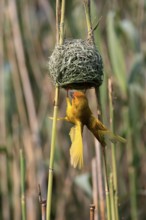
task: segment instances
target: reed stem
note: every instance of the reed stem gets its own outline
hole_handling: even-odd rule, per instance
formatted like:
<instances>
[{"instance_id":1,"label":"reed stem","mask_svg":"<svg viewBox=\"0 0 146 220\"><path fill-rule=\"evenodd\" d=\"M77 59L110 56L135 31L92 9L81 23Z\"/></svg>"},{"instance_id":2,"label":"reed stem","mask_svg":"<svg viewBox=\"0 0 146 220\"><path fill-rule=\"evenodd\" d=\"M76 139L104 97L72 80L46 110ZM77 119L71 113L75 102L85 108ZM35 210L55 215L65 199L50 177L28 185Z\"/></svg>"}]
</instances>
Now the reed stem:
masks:
<instances>
[{"instance_id":1,"label":"reed stem","mask_svg":"<svg viewBox=\"0 0 146 220\"><path fill-rule=\"evenodd\" d=\"M95 144L96 160L97 165L96 167L97 177L98 183L96 183L98 188L99 196L99 208L100 218L101 220L105 220L106 219L105 216L105 201L104 192L103 185L102 170L101 155L101 151L100 144L97 140L96 138L95 140Z\"/></svg>"},{"instance_id":2,"label":"reed stem","mask_svg":"<svg viewBox=\"0 0 146 220\"><path fill-rule=\"evenodd\" d=\"M95 212L94 216L95 214L94 219L97 220L98 220L99 206L99 201L98 203L99 197L98 191L97 176L97 167L96 158L93 158L92 161L92 165L91 163L92 167L92 177L93 193L93 202L95 205Z\"/></svg>"},{"instance_id":3,"label":"reed stem","mask_svg":"<svg viewBox=\"0 0 146 220\"><path fill-rule=\"evenodd\" d=\"M102 150L103 161L104 173L105 188L106 196L107 215L107 219L110 220L111 220L111 214L110 199L109 185L108 176L108 170L107 166L106 153L105 146L101 146ZM95 88L97 89L95 90L97 99L99 106L99 111L101 115L101 106L100 93L99 89ZM100 115L99 119L102 118L100 114L99 117Z\"/></svg>"},{"instance_id":4,"label":"reed stem","mask_svg":"<svg viewBox=\"0 0 146 220\"><path fill-rule=\"evenodd\" d=\"M105 146L102 146L102 151L104 166L104 172L105 186L106 198L107 212L107 220L112 220L111 217L111 208L110 203L111 205L110 197L109 186L108 177L108 173L107 164L106 157Z\"/></svg>"},{"instance_id":5,"label":"reed stem","mask_svg":"<svg viewBox=\"0 0 146 220\"><path fill-rule=\"evenodd\" d=\"M24 153L22 149L20 149L20 167L21 183L21 202L22 216L22 220L26 220L26 207L25 192L25 162Z\"/></svg>"},{"instance_id":6,"label":"reed stem","mask_svg":"<svg viewBox=\"0 0 146 220\"><path fill-rule=\"evenodd\" d=\"M42 200L41 189L39 184L38 186L38 192L39 200L41 207L41 220L46 220L46 200Z\"/></svg>"},{"instance_id":7,"label":"reed stem","mask_svg":"<svg viewBox=\"0 0 146 220\"><path fill-rule=\"evenodd\" d=\"M128 167L129 177L130 193L130 202L131 210L130 208L131 214L131 219L133 220L137 220L138 213L137 206L137 201L136 178L136 173L134 165L134 153L133 146L134 148L132 141L132 130L129 119L130 118L130 114L129 110L128 110L126 119L128 123L127 141L127 146L128 146L127 150L128 160Z\"/></svg>"},{"instance_id":8,"label":"reed stem","mask_svg":"<svg viewBox=\"0 0 146 220\"><path fill-rule=\"evenodd\" d=\"M105 187L106 197L106 201L107 215L107 219L110 220L111 220L111 214L110 199L109 185L108 180L108 171L107 166L106 153L105 146L101 146L103 159L104 175ZM97 89L95 90L97 99L99 106L99 111L101 115L101 113L101 104L100 97L100 93L99 89L95 88ZM100 114L99 116L99 119L102 118Z\"/></svg>"},{"instance_id":9,"label":"reed stem","mask_svg":"<svg viewBox=\"0 0 146 220\"><path fill-rule=\"evenodd\" d=\"M64 24L65 10L65 0L62 0L61 11L60 27L60 37L59 41L60 45L62 45L64 40Z\"/></svg>"},{"instance_id":10,"label":"reed stem","mask_svg":"<svg viewBox=\"0 0 146 220\"><path fill-rule=\"evenodd\" d=\"M95 220L95 206L96 205L92 204L90 206L90 220Z\"/></svg>"},{"instance_id":11,"label":"reed stem","mask_svg":"<svg viewBox=\"0 0 146 220\"><path fill-rule=\"evenodd\" d=\"M60 0L56 0L56 41L57 45L59 42L60 34L59 29L60 31L59 23L60 25L60 12L61 14L60 9Z\"/></svg>"},{"instance_id":12,"label":"reed stem","mask_svg":"<svg viewBox=\"0 0 146 220\"><path fill-rule=\"evenodd\" d=\"M52 130L51 147L50 157L49 172L48 188L47 201L46 218L48 220L50 220L51 208L52 193L53 175L54 156L55 149L56 131L57 118L58 108L59 90L59 88L57 84L56 83L55 95L54 106L53 123ZM56 38L60 45L62 45L64 40L64 26L65 8L65 0L62 0L61 9L61 18L59 18L60 4L60 2L58 1L56 1L56 13L57 17L56 24L56 28L59 26L58 23L60 19L60 29L61 30L57 29L57 33L58 35Z\"/></svg>"},{"instance_id":13,"label":"reed stem","mask_svg":"<svg viewBox=\"0 0 146 220\"><path fill-rule=\"evenodd\" d=\"M115 204L114 207L115 207L116 219L117 220L119 219L118 206L118 194L117 177L117 172L116 157L116 153L115 144L111 143L111 149L112 165L112 172L113 178L112 176L113 182L113 192L112 192L113 194L111 198L112 199L113 199ZM110 118L110 129L113 133L114 129L113 122L114 118L113 115L113 111L112 94L112 82L110 78L108 82L109 98L109 102Z\"/></svg>"},{"instance_id":14,"label":"reed stem","mask_svg":"<svg viewBox=\"0 0 146 220\"><path fill-rule=\"evenodd\" d=\"M107 214L108 218L106 219L110 220L111 219L110 206L110 196L109 191L108 176L107 165L106 161L106 157L105 146L102 146L103 159L104 163L104 172L105 182L106 194L107 210ZM87 26L88 32L88 39L90 39L94 44L94 37L93 33L91 20L90 5L90 0L83 0L85 12ZM99 100L100 95L99 94L99 90L97 89L95 89L97 99L99 104L99 109L100 107L100 98ZM104 220L104 215L102 217Z\"/></svg>"},{"instance_id":15,"label":"reed stem","mask_svg":"<svg viewBox=\"0 0 146 220\"><path fill-rule=\"evenodd\" d=\"M114 192L113 179L113 175L114 174L110 173L110 179L109 183L110 193L111 209L111 216L112 220L117 220L115 209L115 203Z\"/></svg>"},{"instance_id":16,"label":"reed stem","mask_svg":"<svg viewBox=\"0 0 146 220\"><path fill-rule=\"evenodd\" d=\"M92 27L91 19L90 6L90 0L83 0L85 12L86 19L88 32L88 39L89 39L93 40L93 36Z\"/></svg>"},{"instance_id":17,"label":"reed stem","mask_svg":"<svg viewBox=\"0 0 146 220\"><path fill-rule=\"evenodd\" d=\"M55 97L54 104L54 108L53 121L52 130L51 147L50 155L49 172L48 188L47 199L47 207L46 214L47 220L50 220L51 208L52 192L53 175L54 156L55 148L56 132L57 119L58 107L58 103L59 89L57 85L56 86Z\"/></svg>"}]
</instances>

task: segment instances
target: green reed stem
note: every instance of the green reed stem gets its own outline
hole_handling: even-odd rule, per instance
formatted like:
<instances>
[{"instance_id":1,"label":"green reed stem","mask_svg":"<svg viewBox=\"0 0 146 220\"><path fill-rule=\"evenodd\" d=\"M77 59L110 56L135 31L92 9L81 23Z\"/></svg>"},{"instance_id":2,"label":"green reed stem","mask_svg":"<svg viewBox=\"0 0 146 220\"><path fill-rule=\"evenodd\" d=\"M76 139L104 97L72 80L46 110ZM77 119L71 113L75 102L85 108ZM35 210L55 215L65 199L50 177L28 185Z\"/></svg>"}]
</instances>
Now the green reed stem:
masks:
<instances>
[{"instance_id":1,"label":"green reed stem","mask_svg":"<svg viewBox=\"0 0 146 220\"><path fill-rule=\"evenodd\" d=\"M125 120L127 120L128 124L127 141L127 150L128 166L129 177L130 193L130 202L131 210L130 208L131 214L131 219L133 220L137 220L138 216L137 203L137 198L136 181L136 171L134 165L134 147L132 141L132 129L130 123L130 113L128 108L127 116L126 114Z\"/></svg>"},{"instance_id":2,"label":"green reed stem","mask_svg":"<svg viewBox=\"0 0 146 220\"><path fill-rule=\"evenodd\" d=\"M65 10L65 0L62 0L61 11L60 27L60 37L59 41L60 45L62 45L64 40L64 24Z\"/></svg>"},{"instance_id":3,"label":"green reed stem","mask_svg":"<svg viewBox=\"0 0 146 220\"><path fill-rule=\"evenodd\" d=\"M137 215L138 217L137 210L137 198L136 183L136 172L134 167L132 166L130 166L129 169L129 178L130 182L129 180L130 184L130 197L131 213L131 219L133 220L137 220Z\"/></svg>"},{"instance_id":4,"label":"green reed stem","mask_svg":"<svg viewBox=\"0 0 146 220\"><path fill-rule=\"evenodd\" d=\"M117 220L119 219L118 204L118 195L117 178L117 172L116 157L116 153L115 144L111 143L111 149L112 165L113 185L113 193L114 193L112 197L112 200L113 198L115 204L114 207L115 207L116 219ZM109 98L109 102L110 118L110 129L113 133L114 130L113 121L114 120L113 115L113 111L112 94L112 82L110 78L108 82Z\"/></svg>"},{"instance_id":5,"label":"green reed stem","mask_svg":"<svg viewBox=\"0 0 146 220\"><path fill-rule=\"evenodd\" d=\"M85 12L87 26L88 32L88 39L94 40L93 39L92 24L91 21L90 6L90 0L83 0Z\"/></svg>"},{"instance_id":6,"label":"green reed stem","mask_svg":"<svg viewBox=\"0 0 146 220\"><path fill-rule=\"evenodd\" d=\"M104 174L103 172L104 176L105 186L106 200L107 216L107 220L111 220L111 214L110 199L109 185L108 180L108 170L106 157L106 153L105 146L101 146L102 148L101 147L102 151L103 160ZM99 89L96 88L95 90L97 99L98 101L100 113L101 113L101 106L100 93ZM99 119L102 118L100 114L99 117L100 115Z\"/></svg>"},{"instance_id":7,"label":"green reed stem","mask_svg":"<svg viewBox=\"0 0 146 220\"><path fill-rule=\"evenodd\" d=\"M107 213L107 220L114 220L112 219L111 218L111 207L110 203L111 205L110 197L109 186L108 175L108 171L106 157L105 146L102 146L102 152L104 164L104 173L105 185L106 199Z\"/></svg>"},{"instance_id":8,"label":"green reed stem","mask_svg":"<svg viewBox=\"0 0 146 220\"><path fill-rule=\"evenodd\" d=\"M107 220L112 220L111 217L111 202L109 189L108 172L106 157L106 155L105 146L102 146L102 151L104 166L104 176L105 184L106 198L107 214ZM93 43L94 42L94 38L93 33L91 21L90 8L90 0L83 0L84 2L85 12L87 24L88 32L88 39L92 39ZM99 90L100 89L95 89L97 98L99 103L99 108L101 105L100 97Z\"/></svg>"},{"instance_id":9,"label":"green reed stem","mask_svg":"<svg viewBox=\"0 0 146 220\"><path fill-rule=\"evenodd\" d=\"M55 149L56 131L57 120L58 108L59 90L59 88L57 84L56 83L55 95L54 106L53 123L52 130L51 147L50 157L49 170L48 190L47 199L46 219L46 220L50 220L51 210L52 193L53 175L54 156ZM56 12L57 18L56 29L59 25L58 23L60 19L60 29L55 32L59 35L56 38L58 43L61 45L63 44L64 38L64 26L65 8L65 0L62 0L61 9L61 18L57 17L59 16L60 4L60 2L58 1L56 1Z\"/></svg>"},{"instance_id":10,"label":"green reed stem","mask_svg":"<svg viewBox=\"0 0 146 220\"><path fill-rule=\"evenodd\" d=\"M107 211L107 219L110 220L111 220L111 216L110 203L110 196L109 189L108 178L108 174L106 158L105 146L102 146L102 150L104 165L104 173L105 185L106 195ZM90 0L83 0L85 12L87 26L88 32L88 39L92 40L94 44L94 38L92 28L91 18L90 7ZM100 107L99 91L100 90L96 89L96 94L99 104Z\"/></svg>"},{"instance_id":11,"label":"green reed stem","mask_svg":"<svg viewBox=\"0 0 146 220\"><path fill-rule=\"evenodd\" d=\"M114 192L113 179L113 175L111 172L110 177L110 181L108 182L110 182L109 186L110 190L109 188L110 192L110 198L111 200L110 199L111 203L111 212L112 220L117 220L116 216L115 207L115 203Z\"/></svg>"},{"instance_id":12,"label":"green reed stem","mask_svg":"<svg viewBox=\"0 0 146 220\"><path fill-rule=\"evenodd\" d=\"M102 148L103 163L105 164L103 164L104 170L104 174L103 172L104 176L105 186L106 200L107 216L107 220L112 220L111 218L111 214L110 199L109 185L108 176L108 170L106 156L106 151L105 146L101 146ZM100 90L96 88L95 93L96 91L96 96L98 101L100 113L101 113L101 107ZM99 119L102 118L100 115Z\"/></svg>"},{"instance_id":13,"label":"green reed stem","mask_svg":"<svg viewBox=\"0 0 146 220\"><path fill-rule=\"evenodd\" d=\"M22 220L26 220L26 207L25 192L25 162L24 153L22 149L20 149L20 168L21 184L21 202L22 216Z\"/></svg>"},{"instance_id":14,"label":"green reed stem","mask_svg":"<svg viewBox=\"0 0 146 220\"><path fill-rule=\"evenodd\" d=\"M52 130L51 147L50 155L49 172L48 188L47 199L47 207L46 214L47 220L50 220L51 208L52 192L53 175L54 156L55 149L56 133L57 118L58 108L58 103L59 89L57 85L56 86L55 97L54 104L54 108L53 121Z\"/></svg>"},{"instance_id":15,"label":"green reed stem","mask_svg":"<svg viewBox=\"0 0 146 220\"><path fill-rule=\"evenodd\" d=\"M60 31L59 23L60 25L60 0L56 0L56 42L58 45L59 41L60 35L59 29Z\"/></svg>"}]
</instances>

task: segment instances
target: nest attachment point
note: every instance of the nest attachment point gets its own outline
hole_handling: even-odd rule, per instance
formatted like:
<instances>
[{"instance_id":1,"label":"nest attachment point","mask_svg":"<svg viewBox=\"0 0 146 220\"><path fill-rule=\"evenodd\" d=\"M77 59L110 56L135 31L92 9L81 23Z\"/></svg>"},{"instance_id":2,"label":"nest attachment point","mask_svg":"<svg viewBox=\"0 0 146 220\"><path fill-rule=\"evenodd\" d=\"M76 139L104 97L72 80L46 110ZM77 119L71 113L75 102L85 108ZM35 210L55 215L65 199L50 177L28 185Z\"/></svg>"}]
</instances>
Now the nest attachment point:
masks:
<instances>
[{"instance_id":1,"label":"nest attachment point","mask_svg":"<svg viewBox=\"0 0 146 220\"><path fill-rule=\"evenodd\" d=\"M102 58L94 44L88 40L82 40L78 39L76 40L66 40L63 45L56 45L56 46L52 54L49 59L49 72L50 76L55 84L57 83L59 87L74 89L81 89L94 87L98 87L102 84L103 78L103 65Z\"/></svg>"}]
</instances>

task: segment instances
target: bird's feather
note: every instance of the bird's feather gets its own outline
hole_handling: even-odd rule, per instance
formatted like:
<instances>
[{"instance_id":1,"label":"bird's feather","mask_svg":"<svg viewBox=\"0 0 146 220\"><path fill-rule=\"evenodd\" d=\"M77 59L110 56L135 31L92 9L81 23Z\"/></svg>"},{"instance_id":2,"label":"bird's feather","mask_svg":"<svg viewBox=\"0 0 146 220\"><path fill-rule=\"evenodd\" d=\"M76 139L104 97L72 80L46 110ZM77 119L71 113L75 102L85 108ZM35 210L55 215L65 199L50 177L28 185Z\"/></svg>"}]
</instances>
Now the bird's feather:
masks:
<instances>
[{"instance_id":1,"label":"bird's feather","mask_svg":"<svg viewBox=\"0 0 146 220\"><path fill-rule=\"evenodd\" d=\"M77 167L80 169L83 167L83 150L82 133L82 129L83 131L82 125L83 124L79 123L78 124L71 128L70 133L71 142L72 142L70 150L71 162L71 164L74 168Z\"/></svg>"}]
</instances>

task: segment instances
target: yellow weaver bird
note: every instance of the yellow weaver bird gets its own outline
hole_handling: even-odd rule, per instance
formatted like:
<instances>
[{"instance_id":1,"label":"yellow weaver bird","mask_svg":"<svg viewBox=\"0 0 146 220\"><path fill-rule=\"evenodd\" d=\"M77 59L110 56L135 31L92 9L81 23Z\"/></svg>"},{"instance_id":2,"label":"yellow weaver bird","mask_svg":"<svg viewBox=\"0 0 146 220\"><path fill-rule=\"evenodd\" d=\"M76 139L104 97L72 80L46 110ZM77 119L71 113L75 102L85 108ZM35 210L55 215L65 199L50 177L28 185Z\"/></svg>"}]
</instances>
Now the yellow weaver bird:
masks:
<instances>
[{"instance_id":1,"label":"yellow weaver bird","mask_svg":"<svg viewBox=\"0 0 146 220\"><path fill-rule=\"evenodd\" d=\"M74 167L82 168L83 166L83 143L82 138L83 128L85 124L89 130L90 130L100 143L101 143L102 147L105 147L107 141L109 140L113 142L119 141L120 142L125 143L125 139L119 136L114 134L105 127L102 123L102 122L95 118L88 104L88 101L84 93L80 91L75 91L72 96L72 100L70 103L70 99L67 95L66 101L67 103L66 114L65 118L60 118L65 120L74 124L70 131L70 136L72 144L70 149L71 163Z\"/></svg>"}]
</instances>

